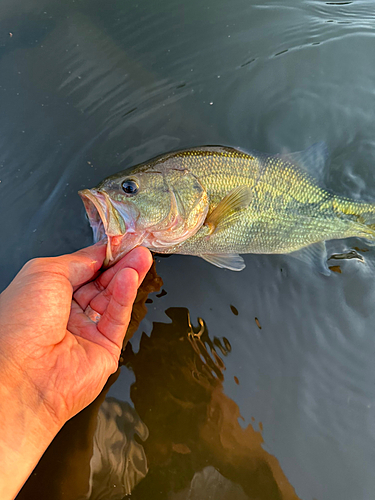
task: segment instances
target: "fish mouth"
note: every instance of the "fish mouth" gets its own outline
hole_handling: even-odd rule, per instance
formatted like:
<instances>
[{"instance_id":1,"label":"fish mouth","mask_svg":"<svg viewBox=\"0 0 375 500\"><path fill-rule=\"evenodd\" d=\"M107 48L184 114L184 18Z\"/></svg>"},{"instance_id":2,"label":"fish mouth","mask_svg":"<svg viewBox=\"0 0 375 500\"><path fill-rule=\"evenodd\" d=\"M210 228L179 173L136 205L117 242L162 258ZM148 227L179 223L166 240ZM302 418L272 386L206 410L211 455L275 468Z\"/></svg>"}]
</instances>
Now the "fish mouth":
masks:
<instances>
[{"instance_id":1,"label":"fish mouth","mask_svg":"<svg viewBox=\"0 0 375 500\"><path fill-rule=\"evenodd\" d=\"M83 201L87 216L93 231L94 243L96 243L102 239L106 238L106 234L105 227L103 221L105 218L105 212L99 199L97 192L94 194L88 189L83 190L78 192L78 193Z\"/></svg>"},{"instance_id":2,"label":"fish mouth","mask_svg":"<svg viewBox=\"0 0 375 500\"><path fill-rule=\"evenodd\" d=\"M106 257L103 266L108 267L110 263L114 263L114 247L118 247L122 238L126 232L126 225L124 219L111 202L110 198L106 192L93 189L85 189L78 192L82 200L91 226L93 231L94 241L95 243L107 237L107 244Z\"/></svg>"}]
</instances>

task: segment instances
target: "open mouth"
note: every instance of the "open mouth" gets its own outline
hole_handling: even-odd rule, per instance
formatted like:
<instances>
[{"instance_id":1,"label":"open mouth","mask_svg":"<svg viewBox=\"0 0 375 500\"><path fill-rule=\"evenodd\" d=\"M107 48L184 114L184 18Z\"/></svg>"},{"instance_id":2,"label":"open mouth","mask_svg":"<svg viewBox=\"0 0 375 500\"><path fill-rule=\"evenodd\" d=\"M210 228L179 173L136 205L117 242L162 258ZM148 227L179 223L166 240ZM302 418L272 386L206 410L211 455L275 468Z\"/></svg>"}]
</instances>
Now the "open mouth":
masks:
<instances>
[{"instance_id":1,"label":"open mouth","mask_svg":"<svg viewBox=\"0 0 375 500\"><path fill-rule=\"evenodd\" d=\"M103 218L105 221L105 214L102 209L101 205L99 201L93 193L90 190L86 189L78 192L80 196L84 204L84 205L88 219L93 231L94 243L96 243L102 239L106 237L105 227L103 223Z\"/></svg>"},{"instance_id":2,"label":"open mouth","mask_svg":"<svg viewBox=\"0 0 375 500\"><path fill-rule=\"evenodd\" d=\"M106 267L114 260L113 246L117 247L126 231L125 222L121 216L112 204L107 193L101 192L94 189L86 189L78 192L84 204L89 221L93 231L94 239L95 243L106 237L107 237L107 246L106 257L103 265Z\"/></svg>"}]
</instances>

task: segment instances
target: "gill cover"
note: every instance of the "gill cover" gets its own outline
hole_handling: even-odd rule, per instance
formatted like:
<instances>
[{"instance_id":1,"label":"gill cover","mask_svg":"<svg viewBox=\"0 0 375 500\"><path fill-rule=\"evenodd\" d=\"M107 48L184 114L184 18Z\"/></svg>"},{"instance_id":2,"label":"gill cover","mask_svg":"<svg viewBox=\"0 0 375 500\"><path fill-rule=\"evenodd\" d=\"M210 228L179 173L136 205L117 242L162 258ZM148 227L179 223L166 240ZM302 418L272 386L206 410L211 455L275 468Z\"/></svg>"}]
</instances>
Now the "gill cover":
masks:
<instances>
[{"instance_id":1,"label":"gill cover","mask_svg":"<svg viewBox=\"0 0 375 500\"><path fill-rule=\"evenodd\" d=\"M208 199L206 191L197 178L188 170L164 164L158 171L155 166L140 172L130 171L128 176L117 179L123 184L124 180L134 179L139 187L137 194L120 198L112 192L113 203L117 211L123 215L128 230L121 240L121 256L136 246L143 245L156 252L168 252L196 233L203 224L208 211ZM129 212L137 213L137 217L133 217L133 224L129 220Z\"/></svg>"},{"instance_id":2,"label":"gill cover","mask_svg":"<svg viewBox=\"0 0 375 500\"><path fill-rule=\"evenodd\" d=\"M167 231L159 231L157 243L162 247L167 248L172 245L178 245L196 233L203 224L207 214L209 205L207 193L203 186L195 176L186 169L170 168L165 174L165 181L168 186L170 195L171 205L170 215L164 226Z\"/></svg>"}]
</instances>

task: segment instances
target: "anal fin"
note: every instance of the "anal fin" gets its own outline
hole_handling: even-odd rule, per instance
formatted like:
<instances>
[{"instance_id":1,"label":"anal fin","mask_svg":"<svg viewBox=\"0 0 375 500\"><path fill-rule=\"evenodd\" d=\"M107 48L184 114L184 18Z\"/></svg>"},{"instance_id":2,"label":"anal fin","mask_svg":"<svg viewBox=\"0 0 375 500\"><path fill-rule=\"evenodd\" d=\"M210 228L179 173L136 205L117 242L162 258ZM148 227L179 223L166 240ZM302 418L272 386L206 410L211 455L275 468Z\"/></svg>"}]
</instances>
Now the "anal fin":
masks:
<instances>
[{"instance_id":1,"label":"anal fin","mask_svg":"<svg viewBox=\"0 0 375 500\"><path fill-rule=\"evenodd\" d=\"M326 246L324 241L323 241L308 246L297 251L290 253L289 255L316 268L322 275L328 276L331 274L327 262L327 253Z\"/></svg>"}]
</instances>

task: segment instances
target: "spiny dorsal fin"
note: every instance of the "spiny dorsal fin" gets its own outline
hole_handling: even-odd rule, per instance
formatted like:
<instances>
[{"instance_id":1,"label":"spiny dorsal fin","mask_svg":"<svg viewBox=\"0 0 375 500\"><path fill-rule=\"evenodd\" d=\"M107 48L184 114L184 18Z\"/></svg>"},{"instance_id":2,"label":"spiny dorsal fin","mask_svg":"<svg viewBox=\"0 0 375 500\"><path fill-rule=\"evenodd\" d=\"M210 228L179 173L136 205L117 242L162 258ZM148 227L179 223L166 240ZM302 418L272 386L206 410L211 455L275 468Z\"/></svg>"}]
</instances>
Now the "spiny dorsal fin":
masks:
<instances>
[{"instance_id":1,"label":"spiny dorsal fin","mask_svg":"<svg viewBox=\"0 0 375 500\"><path fill-rule=\"evenodd\" d=\"M252 198L252 192L250 187L246 186L240 186L235 188L226 195L207 218L206 217L205 225L209 227L211 234L217 230L221 230L236 219L239 215L238 210L245 208L248 206Z\"/></svg>"},{"instance_id":2,"label":"spiny dorsal fin","mask_svg":"<svg viewBox=\"0 0 375 500\"><path fill-rule=\"evenodd\" d=\"M246 266L243 259L240 255L236 254L204 254L199 256L203 258L203 259L212 264L220 268L225 268L234 271L239 271L243 270Z\"/></svg>"}]
</instances>

